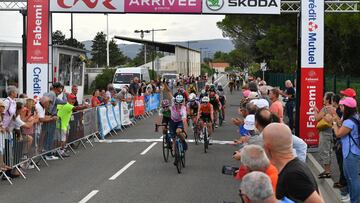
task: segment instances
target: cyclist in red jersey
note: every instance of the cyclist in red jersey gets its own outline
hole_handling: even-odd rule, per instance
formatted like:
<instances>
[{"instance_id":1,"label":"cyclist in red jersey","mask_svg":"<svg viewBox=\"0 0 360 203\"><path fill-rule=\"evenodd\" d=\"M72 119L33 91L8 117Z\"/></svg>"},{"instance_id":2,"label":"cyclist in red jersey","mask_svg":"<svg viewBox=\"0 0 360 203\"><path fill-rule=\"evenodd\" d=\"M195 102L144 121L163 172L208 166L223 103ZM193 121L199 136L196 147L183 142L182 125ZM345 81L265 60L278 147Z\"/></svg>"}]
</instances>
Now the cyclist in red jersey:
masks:
<instances>
[{"instance_id":1,"label":"cyclist in red jersey","mask_svg":"<svg viewBox=\"0 0 360 203\"><path fill-rule=\"evenodd\" d=\"M212 133L212 121L214 120L213 117L214 112L213 111L213 106L208 102L210 101L209 97L205 96L204 96L201 101L200 108L198 108L198 110L197 119L201 127L201 129L203 129L206 122L207 128L208 126L209 139L209 143L212 143L211 135Z\"/></svg>"}]
</instances>

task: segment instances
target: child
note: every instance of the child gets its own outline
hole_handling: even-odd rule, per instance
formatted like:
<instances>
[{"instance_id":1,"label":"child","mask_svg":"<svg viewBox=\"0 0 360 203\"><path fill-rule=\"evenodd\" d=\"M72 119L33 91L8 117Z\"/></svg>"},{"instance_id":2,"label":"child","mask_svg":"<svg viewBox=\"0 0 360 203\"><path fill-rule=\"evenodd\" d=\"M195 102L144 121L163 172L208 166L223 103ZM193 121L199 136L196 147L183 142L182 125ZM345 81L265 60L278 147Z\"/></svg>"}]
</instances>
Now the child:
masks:
<instances>
[{"instance_id":1,"label":"child","mask_svg":"<svg viewBox=\"0 0 360 203\"><path fill-rule=\"evenodd\" d=\"M34 125L33 125L29 128L21 128L22 132L22 137L25 142L26 142L26 146L24 146L24 151L22 152L26 155L25 156L26 159L29 154L30 156L29 151L31 148L33 142L34 134ZM37 114L35 110L35 103L33 99L30 98L26 99L26 100L24 108L20 115L22 120L26 122L32 117L36 117L37 119Z\"/></svg>"},{"instance_id":2,"label":"child","mask_svg":"<svg viewBox=\"0 0 360 203\"><path fill-rule=\"evenodd\" d=\"M66 143L70 120L71 119L74 107L74 104L76 100L76 96L72 94L69 94L67 98L67 103L65 104L61 104L57 105L57 115L59 119L58 120L56 126L56 138L58 142L58 146L62 147L61 148L61 156L65 157L69 157L69 156L65 151L65 145Z\"/></svg>"}]
</instances>

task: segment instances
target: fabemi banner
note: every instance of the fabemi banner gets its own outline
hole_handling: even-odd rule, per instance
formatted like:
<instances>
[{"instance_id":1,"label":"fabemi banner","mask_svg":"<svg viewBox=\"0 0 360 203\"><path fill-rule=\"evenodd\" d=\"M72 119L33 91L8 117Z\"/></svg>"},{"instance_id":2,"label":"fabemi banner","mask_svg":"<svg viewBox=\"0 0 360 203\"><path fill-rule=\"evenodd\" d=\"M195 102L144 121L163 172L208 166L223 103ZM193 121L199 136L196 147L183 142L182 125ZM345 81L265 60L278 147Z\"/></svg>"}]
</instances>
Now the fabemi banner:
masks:
<instances>
[{"instance_id":1,"label":"fabemi banner","mask_svg":"<svg viewBox=\"0 0 360 203\"><path fill-rule=\"evenodd\" d=\"M41 96L47 91L48 81L48 17L49 7L48 0L28 0L28 14L27 27L28 25L27 34L27 63L26 80L27 90L26 92L29 97L37 96Z\"/></svg>"},{"instance_id":2,"label":"fabemi banner","mask_svg":"<svg viewBox=\"0 0 360 203\"><path fill-rule=\"evenodd\" d=\"M187 13L200 14L202 10L201 3L202 0L125 0L125 12L128 13Z\"/></svg>"},{"instance_id":3,"label":"fabemi banner","mask_svg":"<svg viewBox=\"0 0 360 203\"><path fill-rule=\"evenodd\" d=\"M123 13L124 11L124 0L50 0L50 11L53 12L70 12L68 13L74 12L95 13Z\"/></svg>"},{"instance_id":4,"label":"fabemi banner","mask_svg":"<svg viewBox=\"0 0 360 203\"><path fill-rule=\"evenodd\" d=\"M203 0L202 7L202 13L231 14L280 14L281 3L280 0Z\"/></svg>"},{"instance_id":5,"label":"fabemi banner","mask_svg":"<svg viewBox=\"0 0 360 203\"><path fill-rule=\"evenodd\" d=\"M324 88L323 84L324 78L323 72L324 68L324 0L302 0L301 3L301 37L301 75L300 106L300 118L299 133L301 138L307 143L309 147L314 148L318 146L319 140L319 135L316 127L315 114L316 108L321 110L323 102L323 94Z\"/></svg>"}]
</instances>

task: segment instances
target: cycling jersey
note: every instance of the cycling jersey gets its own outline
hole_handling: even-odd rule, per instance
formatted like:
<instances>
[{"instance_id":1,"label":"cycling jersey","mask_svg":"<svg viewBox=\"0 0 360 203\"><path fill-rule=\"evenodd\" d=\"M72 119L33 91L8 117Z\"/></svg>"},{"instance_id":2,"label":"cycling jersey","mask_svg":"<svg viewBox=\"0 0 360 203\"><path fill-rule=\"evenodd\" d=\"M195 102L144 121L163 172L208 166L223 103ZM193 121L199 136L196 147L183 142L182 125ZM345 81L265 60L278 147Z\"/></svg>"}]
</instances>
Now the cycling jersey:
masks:
<instances>
[{"instance_id":1,"label":"cycling jersey","mask_svg":"<svg viewBox=\"0 0 360 203\"><path fill-rule=\"evenodd\" d=\"M195 102L189 102L187 103L187 107L191 109L192 111L193 109L193 115L197 115L198 109L200 105L201 104L197 101L193 101Z\"/></svg>"},{"instance_id":2,"label":"cycling jersey","mask_svg":"<svg viewBox=\"0 0 360 203\"><path fill-rule=\"evenodd\" d=\"M210 115L211 113L211 104L209 103L205 104L201 104L200 109L200 110L202 114L206 114Z\"/></svg>"},{"instance_id":3,"label":"cycling jersey","mask_svg":"<svg viewBox=\"0 0 360 203\"><path fill-rule=\"evenodd\" d=\"M210 97L210 104L214 105L213 106L213 109L216 110L218 110L220 106L219 105L219 100L215 97Z\"/></svg>"},{"instance_id":4,"label":"cycling jersey","mask_svg":"<svg viewBox=\"0 0 360 203\"><path fill-rule=\"evenodd\" d=\"M226 96L219 96L219 100L221 104L221 105L225 105L226 98L224 97Z\"/></svg>"}]
</instances>

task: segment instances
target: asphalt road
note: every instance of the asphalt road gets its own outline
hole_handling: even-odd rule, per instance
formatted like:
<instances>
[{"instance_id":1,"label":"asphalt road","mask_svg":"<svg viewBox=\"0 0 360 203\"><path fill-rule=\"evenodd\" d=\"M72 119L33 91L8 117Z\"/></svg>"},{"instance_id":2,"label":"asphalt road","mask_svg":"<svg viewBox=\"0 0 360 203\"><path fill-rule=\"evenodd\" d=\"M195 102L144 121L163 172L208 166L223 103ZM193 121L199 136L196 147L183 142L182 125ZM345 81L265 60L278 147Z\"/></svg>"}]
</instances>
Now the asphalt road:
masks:
<instances>
[{"instance_id":1,"label":"asphalt road","mask_svg":"<svg viewBox=\"0 0 360 203\"><path fill-rule=\"evenodd\" d=\"M231 156L236 147L228 144L215 144L211 146L207 154L204 154L202 145L189 144L189 148L186 154L186 167L181 174L177 174L176 167L171 163L165 163L162 156L161 145L158 141L161 135L154 132L154 122L155 116L141 121L135 126L123 132L119 132L117 136L108 138L111 142L95 143L95 147L84 149L80 147L77 154L63 160L49 161L50 166L41 165L41 171L27 170L27 180L17 178L12 186L5 181L0 181L0 202L35 202L39 203L60 202L78 202L88 200L88 202L222 202L240 202L237 192L239 183L229 176L221 174L222 165L239 165L236 161L231 160ZM230 141L237 137L236 127L229 120L236 115L240 94L237 92L232 95L227 95L229 103L226 110L226 122L222 127L217 129L213 135L214 140ZM193 135L189 134L191 140ZM123 142L125 138L128 142Z\"/></svg>"}]
</instances>

